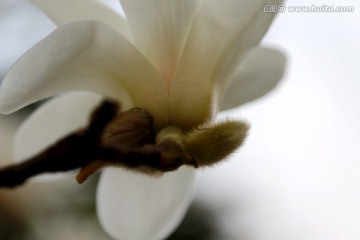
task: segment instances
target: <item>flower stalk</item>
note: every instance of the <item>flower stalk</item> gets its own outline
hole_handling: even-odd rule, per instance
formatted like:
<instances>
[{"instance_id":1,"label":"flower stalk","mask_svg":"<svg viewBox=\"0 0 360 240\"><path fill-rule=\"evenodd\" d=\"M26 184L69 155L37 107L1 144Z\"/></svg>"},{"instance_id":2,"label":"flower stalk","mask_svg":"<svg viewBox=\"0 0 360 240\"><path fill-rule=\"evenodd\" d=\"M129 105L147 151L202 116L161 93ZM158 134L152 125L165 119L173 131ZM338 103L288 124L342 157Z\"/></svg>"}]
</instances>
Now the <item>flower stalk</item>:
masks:
<instances>
[{"instance_id":1,"label":"flower stalk","mask_svg":"<svg viewBox=\"0 0 360 240\"><path fill-rule=\"evenodd\" d=\"M90 118L88 127L77 131L63 138L37 155L23 162L0 169L0 187L15 187L20 185L30 178L38 174L70 171L80 168L77 178L78 183L82 183L91 175L101 168L109 166L118 166L150 175L158 176L165 172L173 171L184 165L191 166L195 168L214 164L224 159L243 143L248 127L244 122L230 121L200 129L195 129L187 133L177 127L172 126L164 127L156 136L153 131L153 118L145 109L135 108L118 113L119 105L114 102L107 100L95 109Z\"/></svg>"}]
</instances>

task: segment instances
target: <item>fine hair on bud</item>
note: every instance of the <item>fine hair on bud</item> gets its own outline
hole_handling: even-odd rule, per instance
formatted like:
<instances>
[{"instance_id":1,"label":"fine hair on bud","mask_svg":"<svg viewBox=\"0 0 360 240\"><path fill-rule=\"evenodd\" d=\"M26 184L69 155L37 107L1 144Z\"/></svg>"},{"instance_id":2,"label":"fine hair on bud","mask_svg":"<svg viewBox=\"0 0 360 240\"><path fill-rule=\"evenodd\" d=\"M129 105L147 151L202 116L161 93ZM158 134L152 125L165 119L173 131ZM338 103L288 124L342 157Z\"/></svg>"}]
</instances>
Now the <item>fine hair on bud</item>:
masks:
<instances>
[{"instance_id":1,"label":"fine hair on bud","mask_svg":"<svg viewBox=\"0 0 360 240\"><path fill-rule=\"evenodd\" d=\"M243 144L245 138L246 138L249 127L247 123L241 121L229 120L219 122L215 123L208 123L201 126L197 129L190 131L184 138L184 144L188 152L195 158L197 162L200 167L209 166L217 163L225 159L239 147Z\"/></svg>"}]
</instances>

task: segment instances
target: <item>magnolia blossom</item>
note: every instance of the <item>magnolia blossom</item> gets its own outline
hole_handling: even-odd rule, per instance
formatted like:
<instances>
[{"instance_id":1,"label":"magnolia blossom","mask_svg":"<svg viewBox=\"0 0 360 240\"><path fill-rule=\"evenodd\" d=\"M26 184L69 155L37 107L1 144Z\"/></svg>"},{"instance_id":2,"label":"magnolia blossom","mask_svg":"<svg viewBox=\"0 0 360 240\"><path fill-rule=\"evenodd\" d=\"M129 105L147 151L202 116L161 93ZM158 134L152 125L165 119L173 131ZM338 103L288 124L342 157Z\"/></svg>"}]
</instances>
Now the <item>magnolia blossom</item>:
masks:
<instances>
[{"instance_id":1,"label":"magnolia blossom","mask_svg":"<svg viewBox=\"0 0 360 240\"><path fill-rule=\"evenodd\" d=\"M30 103L49 97L57 96L44 104L30 116L20 128L15 139L15 160L26 159L60 138L86 124L90 113L104 97L119 101L124 109L139 107L147 110L154 118L154 129L161 130L170 124L184 130L192 129L213 119L218 111L235 107L264 95L274 87L282 76L284 67L284 57L279 51L257 46L273 20L274 14L261 12L262 6L271 2L256 0L119 0L126 17L98 1L92 0L33 0L60 27L26 53L7 74L0 87L0 112L10 113ZM163 239L180 223L192 199L195 179L195 169L183 167L175 171L156 178L130 172L120 169L107 169L102 172L97 194L97 206L99 219L105 230L115 239ZM273 5L282 1L272 1Z\"/></svg>"}]
</instances>

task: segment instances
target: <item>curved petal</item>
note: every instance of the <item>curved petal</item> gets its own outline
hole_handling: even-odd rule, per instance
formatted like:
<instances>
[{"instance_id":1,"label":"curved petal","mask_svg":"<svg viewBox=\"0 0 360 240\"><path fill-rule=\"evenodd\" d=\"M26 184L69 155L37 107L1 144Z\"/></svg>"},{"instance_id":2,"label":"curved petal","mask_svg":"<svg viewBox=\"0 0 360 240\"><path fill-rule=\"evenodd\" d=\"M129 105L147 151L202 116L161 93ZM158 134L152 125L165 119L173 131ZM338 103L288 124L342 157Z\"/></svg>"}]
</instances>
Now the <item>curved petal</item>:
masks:
<instances>
[{"instance_id":1,"label":"curved petal","mask_svg":"<svg viewBox=\"0 0 360 240\"><path fill-rule=\"evenodd\" d=\"M213 115L216 110L218 102L217 92L210 92L220 85L225 84L223 80L228 78L227 73L232 71L243 55L250 48L257 45L267 30L274 16L272 13L263 13L261 10L263 5L271 1L263 0L250 1L248 0L205 0L201 6L198 13L195 18L185 47L171 87L170 96L170 115L172 123L176 124L197 125ZM277 3L282 2L279 0L274 0L273 3Z\"/></svg>"},{"instance_id":2,"label":"curved petal","mask_svg":"<svg viewBox=\"0 0 360 240\"><path fill-rule=\"evenodd\" d=\"M192 22L201 0L183 0L179 1L157 0L152 1L144 0L120 0L127 18L135 45L136 45L161 73L164 80L169 88L172 76L184 45Z\"/></svg>"},{"instance_id":3,"label":"curved petal","mask_svg":"<svg viewBox=\"0 0 360 240\"><path fill-rule=\"evenodd\" d=\"M156 178L120 169L108 169L102 174L97 193L97 201L98 215L101 223L104 228L110 235L116 239L125 240L158 240L163 239L173 231L181 221L192 200L195 180L195 169L184 167L174 172L164 174L162 177Z\"/></svg>"},{"instance_id":4,"label":"curved petal","mask_svg":"<svg viewBox=\"0 0 360 240\"><path fill-rule=\"evenodd\" d=\"M224 110L236 107L247 102L254 100L266 94L275 87L276 87L283 75L285 70L286 60L285 55L281 52L275 49L260 47L252 50L245 58L235 70L230 78L230 83L224 96L223 102L221 106L221 110Z\"/></svg>"},{"instance_id":5,"label":"curved petal","mask_svg":"<svg viewBox=\"0 0 360 240\"><path fill-rule=\"evenodd\" d=\"M0 115L0 138L1 142L0 147L0 166L2 166L10 161L11 161L12 157L12 151L11 153L13 139L15 132L14 126L12 125L10 120L6 118L2 115Z\"/></svg>"},{"instance_id":6,"label":"curved petal","mask_svg":"<svg viewBox=\"0 0 360 240\"><path fill-rule=\"evenodd\" d=\"M19 60L8 73L3 82L0 89L0 112L10 112L34 101L68 91L82 90L95 92L118 100L126 105L133 100L136 106L146 109L155 117L155 123L159 125L168 123L167 97L164 85L161 81L157 72L136 48L123 36L104 24L94 21L84 21L71 23L60 27L46 38L34 47Z\"/></svg>"},{"instance_id":7,"label":"curved petal","mask_svg":"<svg viewBox=\"0 0 360 240\"><path fill-rule=\"evenodd\" d=\"M121 33L125 36L129 35L128 34L128 27L126 22L123 16L115 10L100 2L95 0L30 0L33 2L47 14L57 25L61 25L69 23L74 21L85 20L97 20L105 23L112 27Z\"/></svg>"},{"instance_id":8,"label":"curved petal","mask_svg":"<svg viewBox=\"0 0 360 240\"><path fill-rule=\"evenodd\" d=\"M16 161L21 161L39 152L63 137L74 131L87 125L89 116L93 110L100 102L102 98L100 95L88 92L76 92L63 95L52 99L42 105L28 117L20 127L15 137L14 149Z\"/></svg>"},{"instance_id":9,"label":"curved petal","mask_svg":"<svg viewBox=\"0 0 360 240\"><path fill-rule=\"evenodd\" d=\"M21 123L28 114L28 111L21 111L8 116L0 115L0 166L4 166L2 165L9 163L13 160L13 148L16 131Z\"/></svg>"}]
</instances>

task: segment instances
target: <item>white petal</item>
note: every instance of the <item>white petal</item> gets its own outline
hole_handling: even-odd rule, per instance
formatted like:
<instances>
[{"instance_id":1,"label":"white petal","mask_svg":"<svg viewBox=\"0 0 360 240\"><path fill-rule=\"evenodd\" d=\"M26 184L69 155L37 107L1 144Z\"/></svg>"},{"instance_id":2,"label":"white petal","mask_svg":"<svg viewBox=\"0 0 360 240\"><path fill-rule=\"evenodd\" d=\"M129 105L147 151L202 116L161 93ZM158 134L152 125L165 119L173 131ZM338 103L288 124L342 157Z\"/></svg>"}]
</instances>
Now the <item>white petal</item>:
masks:
<instances>
[{"instance_id":1,"label":"white petal","mask_svg":"<svg viewBox=\"0 0 360 240\"><path fill-rule=\"evenodd\" d=\"M223 110L233 108L245 103L256 99L266 94L276 86L284 74L286 60L283 53L274 49L260 47L252 50L235 70L233 74L230 78L230 84L225 94L221 108Z\"/></svg>"},{"instance_id":2,"label":"white petal","mask_svg":"<svg viewBox=\"0 0 360 240\"><path fill-rule=\"evenodd\" d=\"M155 178L119 169L108 169L102 174L97 194L97 199L98 215L102 225L109 234L116 239L123 240L158 240L163 239L171 233L178 225L182 219L192 200L195 180L195 169L184 167L174 172L168 173L159 178Z\"/></svg>"},{"instance_id":3,"label":"white petal","mask_svg":"<svg viewBox=\"0 0 360 240\"><path fill-rule=\"evenodd\" d=\"M24 160L39 152L63 137L74 131L86 126L88 122L89 116L93 109L98 105L102 98L100 95L87 92L77 92L57 97L45 103L32 113L20 127L15 137L14 151L15 153L15 160L18 161Z\"/></svg>"},{"instance_id":4,"label":"white petal","mask_svg":"<svg viewBox=\"0 0 360 240\"><path fill-rule=\"evenodd\" d=\"M57 25L61 25L75 21L84 20L97 20L105 23L112 27L124 35L128 35L128 27L124 18L121 14L116 11L108 6L98 1L94 0L30 0L33 2L43 10Z\"/></svg>"},{"instance_id":5,"label":"white petal","mask_svg":"<svg viewBox=\"0 0 360 240\"><path fill-rule=\"evenodd\" d=\"M212 92L217 90L217 84L222 85L224 79L228 78L225 73L232 71L241 56L251 47L258 43L268 28L275 14L266 14L261 11L263 5L269 2L265 0L248 1L250 0L205 0L201 6L192 26L177 72L172 84L170 94L170 114L172 123L180 125L196 125L202 122L212 115L218 101L218 96L222 93Z\"/></svg>"},{"instance_id":6,"label":"white petal","mask_svg":"<svg viewBox=\"0 0 360 240\"><path fill-rule=\"evenodd\" d=\"M0 112L10 112L34 101L68 91L83 90L95 92L119 100L126 105L133 99L137 107L146 108L155 118L155 124L160 125L168 122L167 98L164 85L161 81L157 72L136 48L123 36L105 25L95 21L84 21L71 23L60 27L23 56L9 72L3 81L0 90Z\"/></svg>"},{"instance_id":7,"label":"white petal","mask_svg":"<svg viewBox=\"0 0 360 240\"><path fill-rule=\"evenodd\" d=\"M21 111L8 116L2 115L0 113L0 166L2 166L9 163L13 160L13 149L15 134L19 126L24 119L28 114L28 111Z\"/></svg>"},{"instance_id":8,"label":"white petal","mask_svg":"<svg viewBox=\"0 0 360 240\"><path fill-rule=\"evenodd\" d=\"M182 1L156 0L151 1L145 0L120 0L125 12L135 44L162 74L163 79L169 87L172 76L188 35L192 21L201 1L199 0L180 0Z\"/></svg>"}]
</instances>

